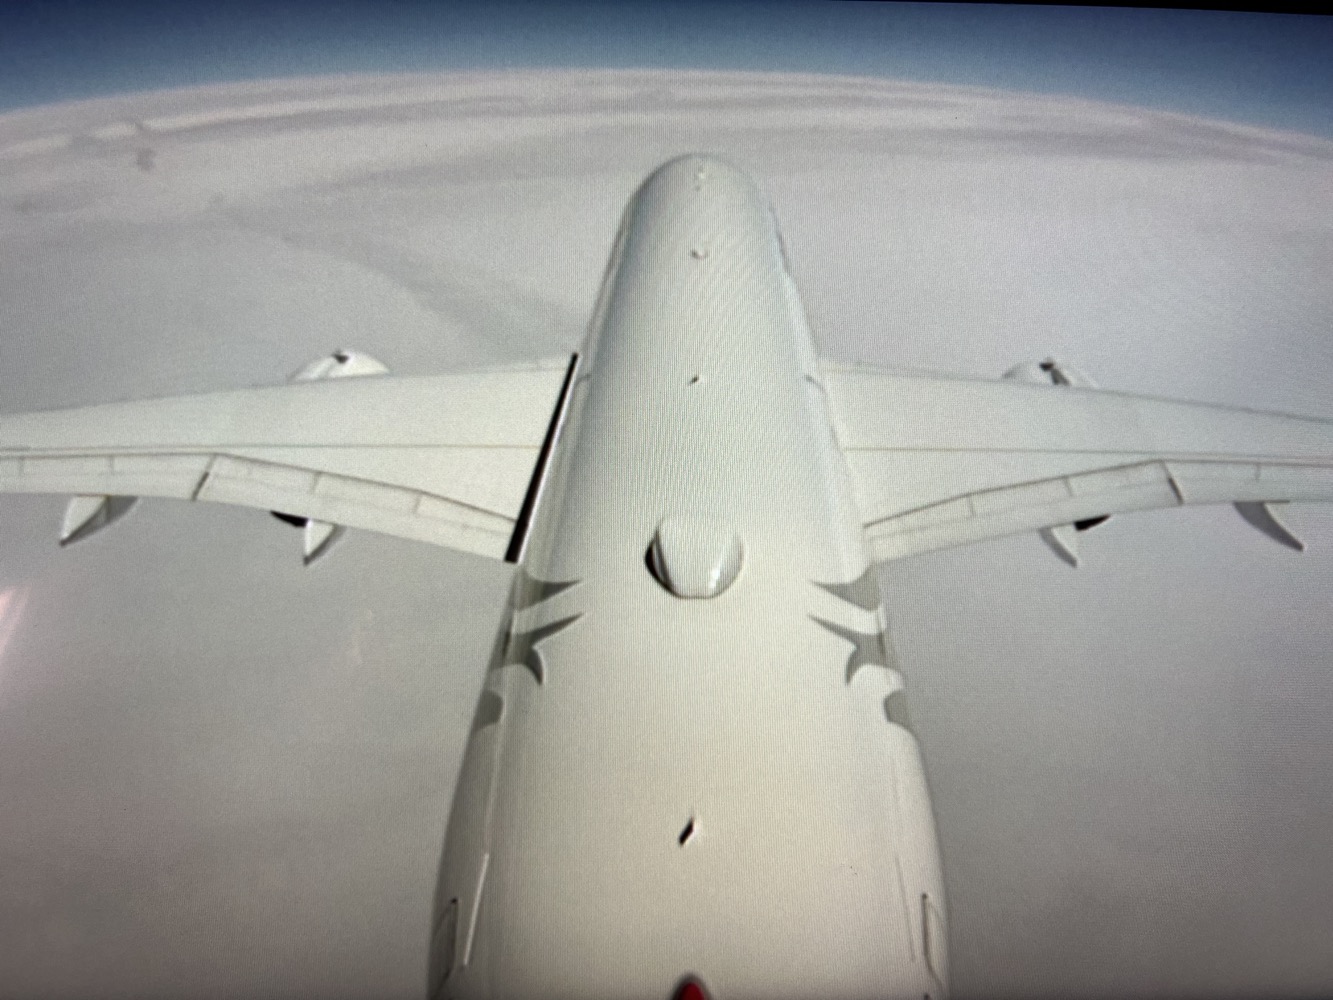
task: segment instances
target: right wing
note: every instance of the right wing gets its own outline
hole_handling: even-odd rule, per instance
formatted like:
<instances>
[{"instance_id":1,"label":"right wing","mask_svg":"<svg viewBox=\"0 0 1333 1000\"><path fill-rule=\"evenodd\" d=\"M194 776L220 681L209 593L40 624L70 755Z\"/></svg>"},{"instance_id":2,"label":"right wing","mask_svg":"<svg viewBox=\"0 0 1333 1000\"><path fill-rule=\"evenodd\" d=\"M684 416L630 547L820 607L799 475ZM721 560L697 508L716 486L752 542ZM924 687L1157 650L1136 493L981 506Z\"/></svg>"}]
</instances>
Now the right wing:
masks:
<instances>
[{"instance_id":1,"label":"right wing","mask_svg":"<svg viewBox=\"0 0 1333 1000\"><path fill-rule=\"evenodd\" d=\"M277 511L330 526L347 525L502 559L509 555L541 459L556 431L560 409L577 357L546 364L422 377L381 376L326 379L277 386L0 416L0 492L74 493L62 540L78 535L80 527L107 513L106 498L148 496L224 502Z\"/></svg>"},{"instance_id":2,"label":"right wing","mask_svg":"<svg viewBox=\"0 0 1333 1000\"><path fill-rule=\"evenodd\" d=\"M826 365L822 377L838 439L847 459L874 558L884 560L1031 530L1073 531L1075 523L1117 513L1201 503L1234 502L1247 521L1281 543L1299 547L1263 504L1287 501L1333 501L1333 421L1174 401L1077 387L913 375ZM1068 561L1077 561L1066 541Z\"/></svg>"}]
</instances>

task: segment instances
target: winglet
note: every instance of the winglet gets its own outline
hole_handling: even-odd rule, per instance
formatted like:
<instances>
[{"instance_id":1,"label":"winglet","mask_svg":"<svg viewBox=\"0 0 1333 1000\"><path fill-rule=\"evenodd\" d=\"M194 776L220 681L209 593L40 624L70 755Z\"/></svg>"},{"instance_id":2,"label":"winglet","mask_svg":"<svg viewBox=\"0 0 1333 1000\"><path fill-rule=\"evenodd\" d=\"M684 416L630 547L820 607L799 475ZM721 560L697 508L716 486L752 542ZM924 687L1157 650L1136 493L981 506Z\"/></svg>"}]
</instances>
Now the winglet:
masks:
<instances>
[{"instance_id":1,"label":"winglet","mask_svg":"<svg viewBox=\"0 0 1333 1000\"><path fill-rule=\"evenodd\" d=\"M1262 533L1280 544L1299 552L1303 552L1306 546L1276 518L1267 503L1262 502L1235 502L1234 507L1243 519Z\"/></svg>"},{"instance_id":2,"label":"winglet","mask_svg":"<svg viewBox=\"0 0 1333 1000\"><path fill-rule=\"evenodd\" d=\"M103 495L76 495L71 498L63 516L59 540L62 547L83 539L121 518L133 507L138 498Z\"/></svg>"},{"instance_id":3,"label":"winglet","mask_svg":"<svg viewBox=\"0 0 1333 1000\"><path fill-rule=\"evenodd\" d=\"M1060 559L1076 569L1079 565L1077 529L1071 523L1040 529L1039 534L1042 539Z\"/></svg>"}]
</instances>

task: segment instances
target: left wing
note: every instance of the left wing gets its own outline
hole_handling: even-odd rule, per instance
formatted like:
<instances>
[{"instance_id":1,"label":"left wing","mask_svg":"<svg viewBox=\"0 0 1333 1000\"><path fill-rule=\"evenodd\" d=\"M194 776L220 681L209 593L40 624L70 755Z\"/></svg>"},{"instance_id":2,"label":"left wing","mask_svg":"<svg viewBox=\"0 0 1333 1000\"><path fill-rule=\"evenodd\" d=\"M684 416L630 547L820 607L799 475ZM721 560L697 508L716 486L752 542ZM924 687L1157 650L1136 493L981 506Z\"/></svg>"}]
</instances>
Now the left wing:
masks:
<instances>
[{"instance_id":1,"label":"left wing","mask_svg":"<svg viewBox=\"0 0 1333 1000\"><path fill-rule=\"evenodd\" d=\"M931 377L828 365L822 376L838 440L847 458L873 557L883 560L1030 530L1072 531L1072 524L1116 513L1197 503L1235 502L1246 520L1279 541L1299 547L1263 504L1284 501L1333 501L1333 421L1165 400L1073 386Z\"/></svg>"},{"instance_id":2,"label":"left wing","mask_svg":"<svg viewBox=\"0 0 1333 1000\"><path fill-rule=\"evenodd\" d=\"M231 503L281 512L320 526L313 545L323 545L335 525L347 525L504 559L534 480L544 443L556 430L561 402L573 372L573 361L567 357L550 364L422 377L324 378L271 387L0 416L0 492L74 493L61 536L65 542L113 518L118 508L109 498L152 496Z\"/></svg>"}]
</instances>

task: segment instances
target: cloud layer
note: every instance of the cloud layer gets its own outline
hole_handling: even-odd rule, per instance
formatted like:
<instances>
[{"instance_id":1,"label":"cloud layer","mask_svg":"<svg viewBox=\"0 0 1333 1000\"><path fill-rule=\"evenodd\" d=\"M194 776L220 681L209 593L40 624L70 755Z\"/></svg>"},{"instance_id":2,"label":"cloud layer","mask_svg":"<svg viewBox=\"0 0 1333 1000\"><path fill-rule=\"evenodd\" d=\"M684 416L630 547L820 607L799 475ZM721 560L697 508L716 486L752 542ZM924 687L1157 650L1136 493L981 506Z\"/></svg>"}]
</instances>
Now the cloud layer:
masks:
<instances>
[{"instance_id":1,"label":"cloud layer","mask_svg":"<svg viewBox=\"0 0 1333 1000\"><path fill-rule=\"evenodd\" d=\"M623 201L657 163L689 149L719 152L754 173L771 195L818 340L833 358L988 376L1051 354L1080 365L1105 387L1333 417L1327 386L1333 370L1333 143L1311 137L1083 101L864 79L722 73L600 72L310 79L171 92L25 110L0 117L0 409L12 410L272 382L337 346L362 347L405 374L566 352L579 342ZM450 788L509 578L506 567L358 533L312 571L301 569L296 532L254 512L148 502L121 526L63 552L54 547L60 499L9 497L0 506L0 995L415 996L423 993L430 900ZM1032 538L1015 538L886 566L881 576L937 803L951 903L955 993L961 996L1328 992L1333 971L1325 946L1333 920L1333 660L1331 515L1310 506L1286 517L1312 547L1303 558L1270 544L1226 509L1123 516L1086 537L1084 568L1072 572Z\"/></svg>"}]
</instances>

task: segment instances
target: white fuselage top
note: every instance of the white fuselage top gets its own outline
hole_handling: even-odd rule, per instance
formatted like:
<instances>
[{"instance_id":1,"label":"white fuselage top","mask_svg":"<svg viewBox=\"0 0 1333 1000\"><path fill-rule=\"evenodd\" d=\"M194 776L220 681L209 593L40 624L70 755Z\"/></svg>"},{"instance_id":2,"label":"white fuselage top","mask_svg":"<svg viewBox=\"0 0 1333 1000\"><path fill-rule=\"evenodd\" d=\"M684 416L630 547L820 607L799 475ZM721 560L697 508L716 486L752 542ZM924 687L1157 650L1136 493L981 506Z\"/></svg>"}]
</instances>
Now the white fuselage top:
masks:
<instances>
[{"instance_id":1,"label":"white fuselage top","mask_svg":"<svg viewBox=\"0 0 1333 1000\"><path fill-rule=\"evenodd\" d=\"M714 999L943 995L945 977L944 902L934 827L916 740L901 722L901 678L886 652L880 601L844 459L831 424L807 325L766 200L742 171L711 157L689 156L669 162L648 178L627 208L584 348L577 361L524 546L510 617L487 680L451 816L437 904L431 976L434 996L670 998L691 977Z\"/></svg>"}]
</instances>

